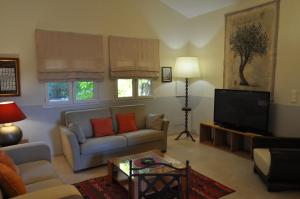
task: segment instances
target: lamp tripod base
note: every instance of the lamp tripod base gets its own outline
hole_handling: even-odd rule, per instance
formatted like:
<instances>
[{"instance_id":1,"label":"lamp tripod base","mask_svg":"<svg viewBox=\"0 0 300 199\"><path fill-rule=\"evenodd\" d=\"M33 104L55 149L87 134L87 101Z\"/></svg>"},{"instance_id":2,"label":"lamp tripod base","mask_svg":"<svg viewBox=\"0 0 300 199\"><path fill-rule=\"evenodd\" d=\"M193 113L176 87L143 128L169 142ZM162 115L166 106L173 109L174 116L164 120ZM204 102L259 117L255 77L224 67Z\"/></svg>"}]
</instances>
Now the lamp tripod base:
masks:
<instances>
[{"instance_id":1,"label":"lamp tripod base","mask_svg":"<svg viewBox=\"0 0 300 199\"><path fill-rule=\"evenodd\" d=\"M174 139L177 140L184 134L186 134L187 139L189 136L192 140L193 141L195 142L195 140L192 135L188 130L184 130L186 131L183 131Z\"/></svg>"}]
</instances>

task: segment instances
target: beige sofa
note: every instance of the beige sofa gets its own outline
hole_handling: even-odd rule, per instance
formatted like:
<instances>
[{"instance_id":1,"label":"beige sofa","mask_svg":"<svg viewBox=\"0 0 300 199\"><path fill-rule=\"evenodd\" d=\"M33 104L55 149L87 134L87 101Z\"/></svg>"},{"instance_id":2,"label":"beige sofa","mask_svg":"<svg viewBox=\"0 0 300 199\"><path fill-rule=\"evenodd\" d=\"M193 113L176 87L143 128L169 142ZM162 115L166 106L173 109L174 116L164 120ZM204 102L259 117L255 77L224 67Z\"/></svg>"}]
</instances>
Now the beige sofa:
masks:
<instances>
[{"instance_id":1,"label":"beige sofa","mask_svg":"<svg viewBox=\"0 0 300 199\"><path fill-rule=\"evenodd\" d=\"M82 197L78 190L74 186L65 184L59 179L57 174L51 164L51 155L49 146L43 143L39 142L31 143L22 144L0 148L3 150L11 157L17 166L19 173L23 180L26 186L27 193L14 198L17 199L53 199L57 198L72 199L78 199L82 198ZM0 198L3 197L0 189Z\"/></svg>"},{"instance_id":2,"label":"beige sofa","mask_svg":"<svg viewBox=\"0 0 300 199\"><path fill-rule=\"evenodd\" d=\"M146 128L146 114L144 105L129 105L125 106L116 106L108 108L99 108L82 110L68 111L64 113L65 121L65 125L60 127L63 150L65 156L73 170L76 171L105 164L108 158L115 156L141 152L153 149L159 149L163 152L165 152L167 147L167 132L169 123L167 120L163 120L161 129L157 130ZM136 131L123 134L116 134L112 136L107 136L98 138L94 138L90 120L94 118L108 117L112 117L114 132L118 132L118 126L115 117L116 113L127 113L130 112L134 112L135 114L138 130ZM68 127L71 123L75 123L80 126L86 139L85 143L79 143L79 142L75 134Z\"/></svg>"}]
</instances>

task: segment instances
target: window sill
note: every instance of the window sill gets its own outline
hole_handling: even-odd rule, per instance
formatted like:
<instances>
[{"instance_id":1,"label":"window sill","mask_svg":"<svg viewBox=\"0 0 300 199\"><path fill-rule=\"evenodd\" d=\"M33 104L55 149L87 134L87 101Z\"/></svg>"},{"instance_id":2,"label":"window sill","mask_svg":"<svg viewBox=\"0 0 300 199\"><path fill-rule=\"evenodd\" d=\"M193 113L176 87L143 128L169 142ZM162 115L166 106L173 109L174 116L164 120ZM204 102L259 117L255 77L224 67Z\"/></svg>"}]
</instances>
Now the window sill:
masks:
<instances>
[{"instance_id":1,"label":"window sill","mask_svg":"<svg viewBox=\"0 0 300 199\"><path fill-rule=\"evenodd\" d=\"M44 103L43 108L55 108L70 107L75 107L86 106L99 104L101 102L98 100L94 100L96 101L82 102L83 101L72 103L62 103L58 104L60 103L54 104L45 104Z\"/></svg>"}]
</instances>

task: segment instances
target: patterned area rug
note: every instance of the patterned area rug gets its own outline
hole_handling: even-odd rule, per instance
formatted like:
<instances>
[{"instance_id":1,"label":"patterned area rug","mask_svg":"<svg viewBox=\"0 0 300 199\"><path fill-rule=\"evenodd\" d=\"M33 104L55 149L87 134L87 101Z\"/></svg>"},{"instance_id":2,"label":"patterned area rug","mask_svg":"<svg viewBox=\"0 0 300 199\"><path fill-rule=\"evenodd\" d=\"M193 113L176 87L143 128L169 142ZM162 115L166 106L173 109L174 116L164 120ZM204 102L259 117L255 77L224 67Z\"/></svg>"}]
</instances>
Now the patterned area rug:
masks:
<instances>
[{"instance_id":1,"label":"patterned area rug","mask_svg":"<svg viewBox=\"0 0 300 199\"><path fill-rule=\"evenodd\" d=\"M78 189L84 197L86 199L128 199L128 194L126 190L116 183L111 185L107 181L107 177L101 177L93 179L74 184ZM190 199L216 199L226 195L234 192L234 190L223 185L191 169L190 178Z\"/></svg>"}]
</instances>

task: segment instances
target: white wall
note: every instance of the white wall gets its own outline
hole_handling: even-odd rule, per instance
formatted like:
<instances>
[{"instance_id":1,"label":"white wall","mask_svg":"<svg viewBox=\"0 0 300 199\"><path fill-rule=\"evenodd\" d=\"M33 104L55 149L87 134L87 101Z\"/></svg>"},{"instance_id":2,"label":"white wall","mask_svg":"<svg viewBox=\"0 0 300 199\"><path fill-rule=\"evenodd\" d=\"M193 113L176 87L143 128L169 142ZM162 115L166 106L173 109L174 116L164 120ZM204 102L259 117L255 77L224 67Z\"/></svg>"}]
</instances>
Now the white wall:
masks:
<instances>
[{"instance_id":1,"label":"white wall","mask_svg":"<svg viewBox=\"0 0 300 199\"><path fill-rule=\"evenodd\" d=\"M21 97L9 98L0 97L0 101L15 100L22 108L27 115L27 119L16 124L23 128L24 137L29 138L30 141L44 141L50 144L55 153L60 153L61 149L59 135L57 129L57 125L60 121L60 114L63 110L83 107L47 108L43 108L45 97L45 89L44 84L39 83L37 79L34 33L36 28L61 31L65 31L83 33L102 34L107 42L107 35L118 35L131 37L150 38L156 38L160 39L160 60L162 66L174 66L175 58L186 54L186 44L187 40L184 28L181 28L187 23L184 17L156 1L156 2L132 0L90 0L86 1L78 0L0 0L0 55L5 56L16 56L20 58L21 80ZM101 103L94 106L101 106L109 103L113 100L115 92L114 81L109 80L108 67L108 62L106 58L106 72L104 81L99 83ZM160 77L153 82L155 99L163 97L164 98L175 96L175 82L161 84ZM171 120L174 115L170 114Z\"/></svg>"},{"instance_id":2,"label":"white wall","mask_svg":"<svg viewBox=\"0 0 300 199\"><path fill-rule=\"evenodd\" d=\"M261 0L241 1L242 3L189 19L181 15L158 0L30 0L0 0L0 55L5 56L13 55L20 58L22 96L15 98L0 98L0 101L11 100L16 100L28 116L28 119L18 123L24 131L24 136L33 141L41 140L50 143L54 153L61 153L61 148L57 125L60 121L60 113L64 110L79 107L71 107L47 109L43 108L44 100L44 85L37 82L34 32L35 28L83 33L103 34L106 42L107 35L116 35L146 38L157 38L161 40L160 50L161 66L174 66L176 57L190 55L199 56L202 75L201 79L192 81L190 85L191 104L193 108L192 121L193 130L198 132L199 121L212 120L213 111L213 92L215 87L221 88L223 83L224 35L225 20L223 14L265 2L268 0ZM281 5L279 31L277 64L274 95L275 97L276 113L274 117L275 125L279 135L289 136L294 135L299 137L300 127L297 121L283 119L287 116L292 115L297 116L300 111L300 101L295 104L290 104L290 93L292 89L300 90L299 78L300 68L300 57L296 55L300 48L300 29L298 25L300 0L282 0ZM183 114L180 110L184 99L175 97L175 82L161 84L160 78L154 81L154 100L142 102L148 104L148 110L164 112L171 121L170 133L177 132L182 129L183 121ZM109 79L107 59L106 61L107 70L104 81L99 84L101 102L96 106L103 106L112 102L114 93L114 82Z\"/></svg>"},{"instance_id":3,"label":"white wall","mask_svg":"<svg viewBox=\"0 0 300 199\"><path fill-rule=\"evenodd\" d=\"M274 89L274 99L271 114L271 128L274 134L280 136L293 136L300 137L300 127L299 122L295 118L299 118L300 114L300 100L299 98L300 84L299 76L300 72L300 58L298 54L300 50L300 27L298 23L300 16L298 9L300 6L300 0L281 0L279 19L278 45L277 56L277 62ZM252 1L244 1L238 5L232 6L194 18L190 22L190 44L188 50L190 54L199 57L202 67L203 76L202 81L194 81L191 91L193 96L206 97L213 98L214 88L223 88L223 70L225 27L225 14L257 5L262 3L269 2L268 0L254 0ZM194 109L193 118L194 123L193 128L197 130L199 121L208 120L212 119L213 113L205 117L200 117L204 107L199 104ZM291 95L292 90L298 91L297 97L298 99L296 103L291 103ZM213 107L211 102L210 107L205 110L212 113Z\"/></svg>"}]
</instances>

